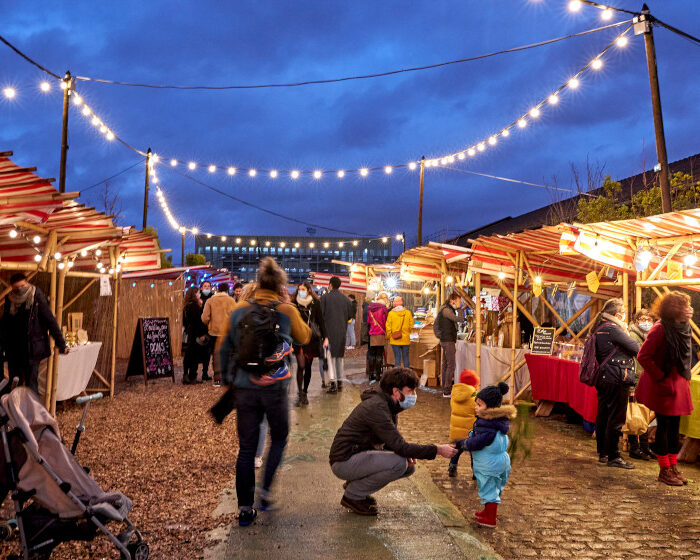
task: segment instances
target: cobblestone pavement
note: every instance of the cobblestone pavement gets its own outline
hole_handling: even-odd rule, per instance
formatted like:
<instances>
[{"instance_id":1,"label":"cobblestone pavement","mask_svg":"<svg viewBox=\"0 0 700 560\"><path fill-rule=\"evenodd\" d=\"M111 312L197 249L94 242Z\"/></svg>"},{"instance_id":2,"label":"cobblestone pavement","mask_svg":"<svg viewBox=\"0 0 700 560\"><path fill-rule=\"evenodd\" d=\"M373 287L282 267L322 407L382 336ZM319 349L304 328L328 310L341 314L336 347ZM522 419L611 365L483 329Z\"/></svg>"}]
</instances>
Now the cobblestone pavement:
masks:
<instances>
[{"instance_id":1,"label":"cobblestone pavement","mask_svg":"<svg viewBox=\"0 0 700 560\"><path fill-rule=\"evenodd\" d=\"M681 469L690 480L689 486L680 488L669 487L657 482L657 463L635 461L636 470L613 469L597 463L594 440L578 425L567 425L563 414L546 418L536 418L530 418L535 431L532 443L532 456L515 464L499 510L499 526L496 530L480 529L480 534L504 559L538 558L617 559L659 558L700 560L700 465L681 465ZM428 391L419 391L417 405L399 416L399 429L409 441L420 443L448 441L449 400ZM436 485L441 488L467 519L473 519L473 513L479 505L475 484L472 480L468 456L462 456L457 478L447 477L448 460L440 458L425 463Z\"/></svg>"}]
</instances>

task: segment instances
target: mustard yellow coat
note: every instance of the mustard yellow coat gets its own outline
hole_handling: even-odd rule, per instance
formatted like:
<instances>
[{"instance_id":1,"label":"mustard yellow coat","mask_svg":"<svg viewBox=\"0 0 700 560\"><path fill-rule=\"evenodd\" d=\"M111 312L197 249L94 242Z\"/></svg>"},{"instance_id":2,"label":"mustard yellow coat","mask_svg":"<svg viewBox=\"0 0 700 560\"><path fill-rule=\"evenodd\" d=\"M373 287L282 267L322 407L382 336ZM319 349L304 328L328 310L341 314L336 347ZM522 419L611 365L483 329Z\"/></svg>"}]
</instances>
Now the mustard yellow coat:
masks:
<instances>
[{"instance_id":1,"label":"mustard yellow coat","mask_svg":"<svg viewBox=\"0 0 700 560\"><path fill-rule=\"evenodd\" d=\"M413 317L410 311L404 308L403 310L399 311L392 309L388 315L386 325L386 336L391 345L410 345L410 333L413 326ZM394 339L391 334L394 332L401 332L402 336L398 339Z\"/></svg>"},{"instance_id":2,"label":"mustard yellow coat","mask_svg":"<svg viewBox=\"0 0 700 560\"><path fill-rule=\"evenodd\" d=\"M449 441L465 439L471 430L476 419L475 414L475 402L477 390L474 386L461 383L453 384L450 405L451 405L450 428Z\"/></svg>"}]
</instances>

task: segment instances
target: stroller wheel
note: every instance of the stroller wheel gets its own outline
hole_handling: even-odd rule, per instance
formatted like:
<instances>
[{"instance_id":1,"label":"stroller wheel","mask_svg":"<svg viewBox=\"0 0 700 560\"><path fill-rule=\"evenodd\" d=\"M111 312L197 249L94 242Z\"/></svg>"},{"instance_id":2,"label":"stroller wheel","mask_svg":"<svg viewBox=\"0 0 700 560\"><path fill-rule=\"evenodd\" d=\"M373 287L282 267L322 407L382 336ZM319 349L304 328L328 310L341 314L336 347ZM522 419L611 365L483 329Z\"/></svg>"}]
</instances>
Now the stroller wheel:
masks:
<instances>
[{"instance_id":1,"label":"stroller wheel","mask_svg":"<svg viewBox=\"0 0 700 560\"><path fill-rule=\"evenodd\" d=\"M12 531L11 527L6 523L0 523L0 541L7 540L11 538L13 532Z\"/></svg>"},{"instance_id":2,"label":"stroller wheel","mask_svg":"<svg viewBox=\"0 0 700 560\"><path fill-rule=\"evenodd\" d=\"M131 556L132 560L147 560L149 557L149 547L145 542L141 541L142 542L137 542L127 545L127 548ZM124 555L122 553L122 559L124 559Z\"/></svg>"}]
</instances>

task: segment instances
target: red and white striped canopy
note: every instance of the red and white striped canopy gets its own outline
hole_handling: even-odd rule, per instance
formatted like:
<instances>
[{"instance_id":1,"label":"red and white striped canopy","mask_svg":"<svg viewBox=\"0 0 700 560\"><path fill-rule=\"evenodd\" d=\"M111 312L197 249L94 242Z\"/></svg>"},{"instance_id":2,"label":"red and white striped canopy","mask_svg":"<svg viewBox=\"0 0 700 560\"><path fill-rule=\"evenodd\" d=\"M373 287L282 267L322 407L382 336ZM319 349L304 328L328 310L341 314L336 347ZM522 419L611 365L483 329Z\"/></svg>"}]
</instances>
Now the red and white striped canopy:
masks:
<instances>
[{"instance_id":1,"label":"red and white striped canopy","mask_svg":"<svg viewBox=\"0 0 700 560\"><path fill-rule=\"evenodd\" d=\"M352 284L349 276L343 276L327 273L312 272L311 274L313 278L313 285L319 287L328 288L330 279L335 276L339 278L341 282L341 290L364 294L367 289L363 286L357 286Z\"/></svg>"},{"instance_id":2,"label":"red and white striped canopy","mask_svg":"<svg viewBox=\"0 0 700 560\"><path fill-rule=\"evenodd\" d=\"M400 266L400 280L410 282L441 281L444 263L447 276L459 277L466 273L472 250L464 247L440 243L430 242L428 245L409 249L400 256L397 262Z\"/></svg>"}]
</instances>

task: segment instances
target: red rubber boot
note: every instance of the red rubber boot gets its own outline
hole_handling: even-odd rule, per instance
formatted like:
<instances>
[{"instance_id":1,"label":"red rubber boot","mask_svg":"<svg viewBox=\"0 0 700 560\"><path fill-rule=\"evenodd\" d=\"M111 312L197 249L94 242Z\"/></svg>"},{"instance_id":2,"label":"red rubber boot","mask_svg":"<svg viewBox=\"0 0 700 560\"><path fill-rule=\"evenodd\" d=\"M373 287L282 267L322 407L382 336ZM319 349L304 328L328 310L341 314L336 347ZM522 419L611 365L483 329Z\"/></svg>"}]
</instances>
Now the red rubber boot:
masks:
<instances>
[{"instance_id":1,"label":"red rubber boot","mask_svg":"<svg viewBox=\"0 0 700 560\"><path fill-rule=\"evenodd\" d=\"M495 528L497 525L497 512L498 504L494 502L488 502L485 507L485 512L483 516L477 517L477 523L482 526L491 528Z\"/></svg>"},{"instance_id":2,"label":"red rubber boot","mask_svg":"<svg viewBox=\"0 0 700 560\"><path fill-rule=\"evenodd\" d=\"M486 511L486 507L479 511L476 511L474 515L475 515L477 519L482 517L485 515Z\"/></svg>"}]
</instances>

